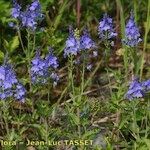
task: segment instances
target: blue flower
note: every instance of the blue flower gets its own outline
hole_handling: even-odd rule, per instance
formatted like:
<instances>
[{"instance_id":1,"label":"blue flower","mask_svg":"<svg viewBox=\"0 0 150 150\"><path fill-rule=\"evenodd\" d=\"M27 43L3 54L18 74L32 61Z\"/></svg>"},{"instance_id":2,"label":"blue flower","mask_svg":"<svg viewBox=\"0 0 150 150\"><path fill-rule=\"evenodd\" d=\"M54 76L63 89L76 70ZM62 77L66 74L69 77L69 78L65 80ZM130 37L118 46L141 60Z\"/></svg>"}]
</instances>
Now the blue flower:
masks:
<instances>
[{"instance_id":1,"label":"blue flower","mask_svg":"<svg viewBox=\"0 0 150 150\"><path fill-rule=\"evenodd\" d=\"M117 36L117 33L114 31L112 18L111 18L106 14L104 14L102 20L100 20L98 30L99 38L103 40L109 40Z\"/></svg>"},{"instance_id":2,"label":"blue flower","mask_svg":"<svg viewBox=\"0 0 150 150\"><path fill-rule=\"evenodd\" d=\"M39 2L39 0L34 0L30 6L29 9L31 11L37 11L41 10L41 6Z\"/></svg>"},{"instance_id":3,"label":"blue flower","mask_svg":"<svg viewBox=\"0 0 150 150\"><path fill-rule=\"evenodd\" d=\"M22 84L18 83L16 86L14 97L19 100L23 102L24 102L25 98L26 90Z\"/></svg>"},{"instance_id":4,"label":"blue flower","mask_svg":"<svg viewBox=\"0 0 150 150\"><path fill-rule=\"evenodd\" d=\"M51 50L51 49L50 47L50 52L49 53L46 57L45 59L46 61L46 65L49 67L55 68L55 69L59 66L57 57L54 56Z\"/></svg>"},{"instance_id":5,"label":"blue flower","mask_svg":"<svg viewBox=\"0 0 150 150\"><path fill-rule=\"evenodd\" d=\"M27 11L25 12L23 12L21 16L22 21L21 19L22 22L22 26L25 27L35 30L36 28L37 22L34 20L36 19L31 16L31 12Z\"/></svg>"},{"instance_id":6,"label":"blue flower","mask_svg":"<svg viewBox=\"0 0 150 150\"><path fill-rule=\"evenodd\" d=\"M94 42L91 38L87 30L84 30L83 34L80 39L80 49L84 50L88 49L92 49L96 48L96 46Z\"/></svg>"},{"instance_id":7,"label":"blue flower","mask_svg":"<svg viewBox=\"0 0 150 150\"><path fill-rule=\"evenodd\" d=\"M126 45L131 46L129 47L134 47L138 45L140 41L141 42L142 41L140 37L139 29L136 24L134 20L134 16L132 12L131 13L130 17L126 25L125 32L125 39L123 39L123 43Z\"/></svg>"},{"instance_id":8,"label":"blue flower","mask_svg":"<svg viewBox=\"0 0 150 150\"><path fill-rule=\"evenodd\" d=\"M41 58L39 53L38 51L34 59L32 60L31 65L31 74L32 82L35 83L44 83L48 80L46 80L47 74L47 68L45 60Z\"/></svg>"},{"instance_id":9,"label":"blue flower","mask_svg":"<svg viewBox=\"0 0 150 150\"><path fill-rule=\"evenodd\" d=\"M131 100L135 98L142 98L144 95L143 87L142 83L139 82L137 78L135 78L130 84L128 92L125 94L125 98Z\"/></svg>"},{"instance_id":10,"label":"blue flower","mask_svg":"<svg viewBox=\"0 0 150 150\"><path fill-rule=\"evenodd\" d=\"M144 81L141 83L145 92L149 91L150 89L150 80L145 80L147 81Z\"/></svg>"},{"instance_id":11,"label":"blue flower","mask_svg":"<svg viewBox=\"0 0 150 150\"><path fill-rule=\"evenodd\" d=\"M3 64L5 65L0 66L0 99L4 100L8 98L13 97L19 100L20 101L25 100L25 96L26 92L24 87L23 86L22 84L22 89L24 89L24 93L22 93L22 91L18 89L18 87L19 81L18 81L15 73L11 65L7 64ZM16 92L19 96L20 95L20 97L18 96L16 96Z\"/></svg>"},{"instance_id":12,"label":"blue flower","mask_svg":"<svg viewBox=\"0 0 150 150\"><path fill-rule=\"evenodd\" d=\"M5 100L8 98L12 97L13 96L13 92L14 91L10 90L6 89L8 90L4 89L2 90L1 88L0 95L0 99Z\"/></svg>"},{"instance_id":13,"label":"blue flower","mask_svg":"<svg viewBox=\"0 0 150 150\"><path fill-rule=\"evenodd\" d=\"M13 0L13 5L12 12L11 13L12 17L17 18L19 18L21 14L21 6L15 1L17 0Z\"/></svg>"},{"instance_id":14,"label":"blue flower","mask_svg":"<svg viewBox=\"0 0 150 150\"><path fill-rule=\"evenodd\" d=\"M39 2L39 0L35 0L27 7L25 11L21 11L21 6L14 0L14 8L12 10L12 15L13 17L18 19L21 23L22 26L28 28L32 30L35 30L36 29L38 20L41 20L43 16L43 14L41 12L41 6Z\"/></svg>"},{"instance_id":15,"label":"blue flower","mask_svg":"<svg viewBox=\"0 0 150 150\"><path fill-rule=\"evenodd\" d=\"M24 27L30 28L34 30L35 30L37 25L37 22L41 17L42 19L41 6L38 0L36 0L29 6L28 6L25 12L23 12L21 16L22 24Z\"/></svg>"},{"instance_id":16,"label":"blue flower","mask_svg":"<svg viewBox=\"0 0 150 150\"><path fill-rule=\"evenodd\" d=\"M40 55L39 51L37 51L37 53L35 57L32 61L31 67L30 71L31 69L31 73L32 83L35 84L47 84L45 83L49 81L49 79L51 79L56 82L58 81L58 79L55 73L54 72L55 70L58 66L58 62L57 57L54 56L51 50L50 52L49 52L45 58L41 58Z\"/></svg>"},{"instance_id":17,"label":"blue flower","mask_svg":"<svg viewBox=\"0 0 150 150\"><path fill-rule=\"evenodd\" d=\"M12 68L13 67L9 65L5 65L0 67L1 69L0 68L1 72L0 75L1 73L1 77L5 77L3 79L1 78L3 83L2 86L4 89L8 89L14 87L12 86L18 82L18 81L14 72Z\"/></svg>"},{"instance_id":18,"label":"blue flower","mask_svg":"<svg viewBox=\"0 0 150 150\"><path fill-rule=\"evenodd\" d=\"M80 46L79 41L75 36L73 31L72 28L69 28L69 36L67 40L66 41L64 52L64 55L65 57L71 55L77 55L77 53L78 53L80 49L79 48Z\"/></svg>"}]
</instances>

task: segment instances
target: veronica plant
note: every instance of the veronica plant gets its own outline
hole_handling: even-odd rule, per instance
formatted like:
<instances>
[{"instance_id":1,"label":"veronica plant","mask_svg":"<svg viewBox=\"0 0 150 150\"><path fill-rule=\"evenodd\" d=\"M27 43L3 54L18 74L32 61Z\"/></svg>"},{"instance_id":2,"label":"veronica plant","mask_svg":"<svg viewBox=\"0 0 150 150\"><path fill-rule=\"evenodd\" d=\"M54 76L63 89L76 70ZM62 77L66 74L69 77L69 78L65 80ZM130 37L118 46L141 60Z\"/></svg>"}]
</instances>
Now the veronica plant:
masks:
<instances>
[{"instance_id":1,"label":"veronica plant","mask_svg":"<svg viewBox=\"0 0 150 150\"><path fill-rule=\"evenodd\" d=\"M68 67L69 83L69 88L70 86L72 87L68 89L72 89L71 93L72 95L71 97L73 101L73 107L75 111L74 114L72 114L70 115L71 119L73 117L71 115L76 116L76 118L79 120L76 123L78 129L77 132L80 139L81 137L83 132L82 131L82 123L81 125L82 120L81 116L82 110L82 106L85 102L83 96L85 85L85 71L86 69L91 70L92 68L92 63L90 63L91 59L96 57L98 55L97 48L95 43L91 38L90 34L88 33L87 29L84 30L82 35L80 36L79 37L79 33L77 30L75 31L74 32L72 28L69 28L69 36L66 41L64 52L64 56L67 57L68 57L69 63ZM79 68L78 68L77 72L81 80L79 89L76 87L74 83L74 66L78 66ZM71 111L72 109L68 107L67 110ZM83 69L79 69L81 67Z\"/></svg>"},{"instance_id":2,"label":"veronica plant","mask_svg":"<svg viewBox=\"0 0 150 150\"><path fill-rule=\"evenodd\" d=\"M125 98L129 100L131 100L141 98L145 98L147 93L149 93L150 91L150 80L148 80L140 82L139 79L140 78L133 78L132 82L130 83L129 88L126 94L125 93Z\"/></svg>"},{"instance_id":3,"label":"veronica plant","mask_svg":"<svg viewBox=\"0 0 150 150\"><path fill-rule=\"evenodd\" d=\"M59 77L56 71L56 70L58 67L59 66L57 57L55 57L52 51L52 48L48 48L49 52L48 53L45 57L42 57L40 53L40 50L37 50L36 53L35 57L31 60L31 66L30 70L32 85L33 85L37 88L38 87L42 87L43 89L43 86L47 87L47 90L45 90L47 93L47 100L48 100L46 104L50 104L51 103L50 94L52 85L55 86L56 86L59 80ZM47 118L45 116L44 120L44 124L46 132L47 133L43 136L45 137L45 141L47 141L49 137L49 123ZM48 118L51 114L49 112L50 109L49 105L46 105L46 111L45 109L43 115L48 115ZM45 101L43 101L43 104L45 104ZM47 111L48 108L48 113ZM53 108L53 105L52 106Z\"/></svg>"},{"instance_id":4,"label":"veronica plant","mask_svg":"<svg viewBox=\"0 0 150 150\"><path fill-rule=\"evenodd\" d=\"M84 67L86 67L86 69L90 71L92 68L93 64L90 62L92 58L94 58L98 56L98 54L97 47L95 43L91 38L90 34L88 32L86 28L83 32L83 34L80 38L80 49L81 53L80 62L84 62L83 63L85 66L82 67L85 69Z\"/></svg>"},{"instance_id":5,"label":"veronica plant","mask_svg":"<svg viewBox=\"0 0 150 150\"><path fill-rule=\"evenodd\" d=\"M134 66L133 73L137 75L139 70L138 67L138 60L140 60L137 56L137 50L136 50L139 43L142 41L140 37L139 29L136 24L134 19L134 15L132 11L131 11L129 20L127 22L125 29L125 39L122 40L124 45L126 46L126 49L124 55L124 57L125 67L127 71L127 64L131 62L131 60ZM128 60L130 62L125 62Z\"/></svg>"},{"instance_id":6,"label":"veronica plant","mask_svg":"<svg viewBox=\"0 0 150 150\"><path fill-rule=\"evenodd\" d=\"M15 1L17 0L13 0L13 4L12 13L11 13L13 18L17 19L19 27L18 25L19 29L20 28L24 27L29 29L34 30L37 28L37 22L42 19L43 15L41 12L41 6L38 0L34 0L30 5L28 5L25 11L22 11L22 9L21 5L20 5ZM15 28L15 23L14 26Z\"/></svg>"},{"instance_id":7,"label":"veronica plant","mask_svg":"<svg viewBox=\"0 0 150 150\"><path fill-rule=\"evenodd\" d=\"M117 35L117 34L114 29L113 25L113 21L111 17L109 17L106 13L102 16L104 17L100 20L98 28L98 32L100 40L104 43L105 47L105 59L107 64L111 51L110 50L111 46L115 45L114 44L114 40L113 40Z\"/></svg>"},{"instance_id":8,"label":"veronica plant","mask_svg":"<svg viewBox=\"0 0 150 150\"><path fill-rule=\"evenodd\" d=\"M64 55L65 58L68 57L69 61L68 69L69 73L69 82L70 84L68 85L71 85L71 88L73 92L73 96L75 94L74 87L74 80L73 82L74 78L73 73L74 68L73 64L74 66L74 60L73 62L74 57L78 54L76 53L79 53L80 49L78 48L80 48L79 44L79 40L77 36L75 36L75 34L72 28L73 27L69 27L69 35L67 39L65 44Z\"/></svg>"},{"instance_id":9,"label":"veronica plant","mask_svg":"<svg viewBox=\"0 0 150 150\"><path fill-rule=\"evenodd\" d=\"M69 28L69 35L66 41L65 46L64 53L64 57L68 57L68 75L69 83L68 81L69 85L68 84L70 90L71 88L71 92L73 103L73 105L76 106L78 105L76 100L75 97L76 92L75 94L74 76L74 66L75 62L74 59L80 51L80 46L79 37L80 36L76 35L75 30L74 32L71 26ZM80 118L79 113L80 115L80 110L78 106L77 111L77 117L79 121L77 125L78 127L78 135L80 138L81 133L80 122Z\"/></svg>"},{"instance_id":10,"label":"veronica plant","mask_svg":"<svg viewBox=\"0 0 150 150\"><path fill-rule=\"evenodd\" d=\"M44 59L40 55L39 49L36 53L36 56L32 59L31 63L31 67L30 71L32 83L34 85L48 85L48 99L49 101L50 84L51 80L53 82L53 86L56 86L58 81L59 81L59 77L57 73L56 74L56 70L58 67L59 66L57 57L55 57L52 51L52 48L49 48L49 52Z\"/></svg>"},{"instance_id":11,"label":"veronica plant","mask_svg":"<svg viewBox=\"0 0 150 150\"><path fill-rule=\"evenodd\" d=\"M133 136L135 139L135 141L139 141L143 135L147 138L149 129L149 119L150 119L149 115L149 111L148 111L150 107L149 97L150 87L150 80L143 81L139 81L139 78L133 78L133 79L129 85L129 88L125 95L125 99L129 100L130 102L125 104L127 104L124 109L126 109L127 114L126 115L130 115L130 118L128 122L125 126L128 128L129 127L129 132L133 134ZM140 120L138 115L141 113L142 113L141 117L142 117ZM139 125L140 123L145 125L144 126L144 127ZM140 131L143 131L141 136ZM132 124L132 127L129 126L131 126ZM128 113L129 111L129 114Z\"/></svg>"},{"instance_id":12,"label":"veronica plant","mask_svg":"<svg viewBox=\"0 0 150 150\"><path fill-rule=\"evenodd\" d=\"M133 80L130 84L129 89L125 96L125 98L131 100L137 98L142 98L144 95L144 91L143 84L139 82L138 78L137 78L133 79Z\"/></svg>"},{"instance_id":13,"label":"veronica plant","mask_svg":"<svg viewBox=\"0 0 150 150\"><path fill-rule=\"evenodd\" d=\"M25 100L26 91L23 85L19 82L12 66L8 62L4 61L4 63L1 67L0 65L0 99L5 100L11 98L13 98L22 102L26 101Z\"/></svg>"},{"instance_id":14,"label":"veronica plant","mask_svg":"<svg viewBox=\"0 0 150 150\"><path fill-rule=\"evenodd\" d=\"M85 68L85 66L87 70L91 70L93 64L91 63L90 62L91 59L97 57L98 53L97 51L97 47L95 43L91 38L90 34L88 33L87 29L84 30L82 36L81 34L81 38L78 33L73 31L73 30L70 26L69 31L69 36L66 41L64 52L64 57L68 56L70 64L69 66L70 72L69 70L70 77L70 81L72 81L71 86L72 84L72 89L74 92L72 77L74 75L71 75L73 70L73 64L78 65L82 64L82 73L83 73L82 77L84 76L84 72Z\"/></svg>"},{"instance_id":15,"label":"veronica plant","mask_svg":"<svg viewBox=\"0 0 150 150\"><path fill-rule=\"evenodd\" d=\"M14 22L10 22L10 26L15 28L16 30L17 28L18 37L19 37L22 48L26 56L26 59L25 59L27 63L29 79L30 89L31 91L31 80L33 80L33 77L30 76L32 76L30 73L31 60L34 53L35 46L36 42L36 31L38 26L38 22L42 20L43 19L43 15L41 11L41 6L39 0L33 0L31 4L25 7L27 8L23 10L22 6L19 4L18 4L16 0L13 0L13 6L11 14L13 19L17 20ZM25 45L22 38L21 31L23 29L25 29L27 34L26 35L27 43L25 47ZM37 59L33 61L35 62Z\"/></svg>"}]
</instances>

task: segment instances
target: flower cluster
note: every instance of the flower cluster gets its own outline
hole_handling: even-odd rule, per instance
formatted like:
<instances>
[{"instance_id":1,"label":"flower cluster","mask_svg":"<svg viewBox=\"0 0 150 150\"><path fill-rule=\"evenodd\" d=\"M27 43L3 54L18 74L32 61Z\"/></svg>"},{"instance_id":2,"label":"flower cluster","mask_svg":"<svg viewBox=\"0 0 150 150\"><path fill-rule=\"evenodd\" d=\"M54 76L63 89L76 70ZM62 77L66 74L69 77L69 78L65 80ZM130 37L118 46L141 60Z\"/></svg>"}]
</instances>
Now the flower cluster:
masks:
<instances>
[{"instance_id":1,"label":"flower cluster","mask_svg":"<svg viewBox=\"0 0 150 150\"><path fill-rule=\"evenodd\" d=\"M82 50L95 49L96 47L95 43L91 38L87 30L85 30L84 29L83 34L80 39L80 49Z\"/></svg>"},{"instance_id":2,"label":"flower cluster","mask_svg":"<svg viewBox=\"0 0 150 150\"><path fill-rule=\"evenodd\" d=\"M69 28L69 36L67 40L66 41L64 52L64 55L65 57L71 55L77 55L77 53L78 53L82 50L96 49L96 45L94 41L91 38L87 30L85 30L83 31L83 35L79 38L76 37L74 31L73 33L73 29L71 28Z\"/></svg>"},{"instance_id":3,"label":"flower cluster","mask_svg":"<svg viewBox=\"0 0 150 150\"><path fill-rule=\"evenodd\" d=\"M69 31L69 36L66 41L65 46L64 53L64 57L71 55L77 55L78 51L79 53L80 47L79 41L77 37L75 37L75 34L72 28L70 26Z\"/></svg>"},{"instance_id":4,"label":"flower cluster","mask_svg":"<svg viewBox=\"0 0 150 150\"><path fill-rule=\"evenodd\" d=\"M0 66L0 99L4 100L8 98L13 97L18 100L24 102L25 98L26 91L23 85L18 81L14 71L11 65L9 64L2 64L4 65Z\"/></svg>"},{"instance_id":5,"label":"flower cluster","mask_svg":"<svg viewBox=\"0 0 150 150\"><path fill-rule=\"evenodd\" d=\"M104 14L102 20L101 19L99 23L98 30L99 38L102 40L109 40L117 36L117 33L114 31L112 18L111 18L106 14Z\"/></svg>"},{"instance_id":6,"label":"flower cluster","mask_svg":"<svg viewBox=\"0 0 150 150\"><path fill-rule=\"evenodd\" d=\"M138 78L137 78L133 79L133 80L130 84L128 92L125 94L125 98L131 100L137 98L143 98L145 94L145 93L149 92L150 88L150 80L142 81L144 82L139 82Z\"/></svg>"},{"instance_id":7,"label":"flower cluster","mask_svg":"<svg viewBox=\"0 0 150 150\"><path fill-rule=\"evenodd\" d=\"M138 45L138 43L142 41L140 37L139 29L136 24L134 20L134 16L132 12L131 13L130 17L126 25L125 30L125 39L123 39L123 43L126 45L131 46L129 47L134 47Z\"/></svg>"},{"instance_id":8,"label":"flower cluster","mask_svg":"<svg viewBox=\"0 0 150 150\"><path fill-rule=\"evenodd\" d=\"M98 54L96 48L97 50L97 47L95 43L91 38L89 33L88 33L87 29L84 30L82 35L80 35L82 36L77 38L75 35L75 34L72 29L69 29L70 33L69 37L66 42L66 45L64 51L64 55L65 57L71 55L77 55L78 53L78 56L75 61L76 65L77 64L81 63L84 59L84 58L88 59L86 58L92 58L97 56ZM88 69L86 70L91 70L92 66L92 64L88 63L86 67Z\"/></svg>"},{"instance_id":9,"label":"flower cluster","mask_svg":"<svg viewBox=\"0 0 150 150\"><path fill-rule=\"evenodd\" d=\"M37 53L35 57L32 61L31 72L32 83L37 84L42 84L46 83L49 79L52 79L54 84L55 85L56 85L59 79L58 75L56 74L54 70L58 67L58 62L57 57L54 56L50 48L50 51L45 58L41 58L39 51L37 51Z\"/></svg>"},{"instance_id":10,"label":"flower cluster","mask_svg":"<svg viewBox=\"0 0 150 150\"><path fill-rule=\"evenodd\" d=\"M139 98L143 97L144 93L143 92L143 87L141 83L139 82L137 78L133 80L130 84L128 92L126 93L125 98L129 99L130 100L134 99L135 98Z\"/></svg>"},{"instance_id":11,"label":"flower cluster","mask_svg":"<svg viewBox=\"0 0 150 150\"><path fill-rule=\"evenodd\" d=\"M35 83L35 82L38 83L45 83L46 81L47 74L46 67L47 66L45 61L43 61L45 60L41 58L39 53L38 51L35 57L32 61L31 74L32 82Z\"/></svg>"},{"instance_id":12,"label":"flower cluster","mask_svg":"<svg viewBox=\"0 0 150 150\"><path fill-rule=\"evenodd\" d=\"M15 1L17 0L13 0L13 5L12 12L11 13L13 18L19 19L21 15L21 6Z\"/></svg>"},{"instance_id":13,"label":"flower cluster","mask_svg":"<svg viewBox=\"0 0 150 150\"><path fill-rule=\"evenodd\" d=\"M41 19L43 15L42 16L41 10L41 6L39 2L39 0L35 0L30 4L32 5L27 6L27 7L25 11L21 11L22 8L21 7L16 1L17 0L13 0L13 2L12 17L13 17L19 20L20 21L22 26L28 28L33 29L31 30L35 30L37 26L37 21ZM10 25L12 26L12 22Z\"/></svg>"}]
</instances>

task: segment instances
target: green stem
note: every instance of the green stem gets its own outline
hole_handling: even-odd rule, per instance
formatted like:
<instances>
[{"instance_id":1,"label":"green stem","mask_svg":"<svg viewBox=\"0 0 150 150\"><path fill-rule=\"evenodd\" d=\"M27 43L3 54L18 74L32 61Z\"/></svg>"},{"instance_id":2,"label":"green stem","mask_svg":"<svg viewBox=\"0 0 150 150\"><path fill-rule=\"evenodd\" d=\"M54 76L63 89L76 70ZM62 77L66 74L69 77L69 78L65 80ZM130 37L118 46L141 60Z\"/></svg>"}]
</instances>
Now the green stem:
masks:
<instances>
[{"instance_id":1,"label":"green stem","mask_svg":"<svg viewBox=\"0 0 150 150\"><path fill-rule=\"evenodd\" d=\"M25 54L26 54L25 47L24 47L21 35L20 29L17 30L18 35L21 45L22 48Z\"/></svg>"},{"instance_id":2,"label":"green stem","mask_svg":"<svg viewBox=\"0 0 150 150\"><path fill-rule=\"evenodd\" d=\"M82 76L81 89L81 96L83 94L84 90L84 82L85 70L85 57L83 61L82 72Z\"/></svg>"},{"instance_id":3,"label":"green stem","mask_svg":"<svg viewBox=\"0 0 150 150\"><path fill-rule=\"evenodd\" d=\"M134 130L134 134L137 141L139 138L139 132L137 128L137 123L136 112L136 108L138 104L138 102L134 102L133 107L133 120Z\"/></svg>"},{"instance_id":4,"label":"green stem","mask_svg":"<svg viewBox=\"0 0 150 150\"><path fill-rule=\"evenodd\" d=\"M110 58L110 43L108 42L108 40L105 41L104 45L105 45L105 55L104 58L105 58L104 63L106 64L107 67L109 62L109 58ZM108 37L108 35L105 36ZM107 38L106 39L107 39Z\"/></svg>"},{"instance_id":5,"label":"green stem","mask_svg":"<svg viewBox=\"0 0 150 150\"><path fill-rule=\"evenodd\" d=\"M136 54L135 49L131 48L129 49L131 57L130 60L131 58L131 63L133 63L133 68L132 73L133 75L137 75L136 70L137 72L137 65Z\"/></svg>"},{"instance_id":6,"label":"green stem","mask_svg":"<svg viewBox=\"0 0 150 150\"><path fill-rule=\"evenodd\" d=\"M124 65L125 71L125 75L127 79L128 71L128 49L125 48L123 56Z\"/></svg>"},{"instance_id":7,"label":"green stem","mask_svg":"<svg viewBox=\"0 0 150 150\"><path fill-rule=\"evenodd\" d=\"M34 37L36 37L34 32L33 39L33 47L31 53L31 55L32 57L35 47L36 38Z\"/></svg>"},{"instance_id":8,"label":"green stem","mask_svg":"<svg viewBox=\"0 0 150 150\"><path fill-rule=\"evenodd\" d=\"M81 138L81 128L80 121L81 123L80 116L80 105L82 100L82 96L84 92L84 83L85 69L85 56L83 59L82 74L81 81L82 79L81 84L81 89L79 101L78 100L79 105L77 109L77 114L79 122L78 126L78 130L79 138ZM83 55L84 57L84 54Z\"/></svg>"},{"instance_id":9,"label":"green stem","mask_svg":"<svg viewBox=\"0 0 150 150\"><path fill-rule=\"evenodd\" d=\"M101 64L102 64L102 60L100 60L97 65L93 72L92 72L90 76L87 80L84 85L84 90L86 88L93 77L98 70Z\"/></svg>"},{"instance_id":10,"label":"green stem","mask_svg":"<svg viewBox=\"0 0 150 150\"><path fill-rule=\"evenodd\" d=\"M28 67L29 83L30 88L30 92L32 87L31 82L31 77L30 70L31 62L31 58L30 45L30 33L27 29L27 40L28 42L27 47L27 51L26 55L28 63L27 67Z\"/></svg>"},{"instance_id":11,"label":"green stem","mask_svg":"<svg viewBox=\"0 0 150 150\"><path fill-rule=\"evenodd\" d=\"M140 76L140 80L141 80L143 73L144 64L145 54L147 44L147 40L148 34L150 27L150 18L149 20L150 16L150 0L148 0L148 4L147 11L148 9L147 14L147 18L146 25L146 29L144 37L144 43L143 52L141 65Z\"/></svg>"},{"instance_id":12,"label":"green stem","mask_svg":"<svg viewBox=\"0 0 150 150\"><path fill-rule=\"evenodd\" d=\"M7 114L8 108L7 102L3 100L2 103L3 101L3 114L4 112L3 117L4 121L7 134L8 136L10 134L8 122L7 118L8 118Z\"/></svg>"},{"instance_id":13,"label":"green stem","mask_svg":"<svg viewBox=\"0 0 150 150\"><path fill-rule=\"evenodd\" d=\"M137 0L134 0L134 12L135 20L137 23Z\"/></svg>"},{"instance_id":14,"label":"green stem","mask_svg":"<svg viewBox=\"0 0 150 150\"><path fill-rule=\"evenodd\" d=\"M50 81L48 84L48 101L50 104Z\"/></svg>"},{"instance_id":15,"label":"green stem","mask_svg":"<svg viewBox=\"0 0 150 150\"><path fill-rule=\"evenodd\" d=\"M78 128L79 140L81 137L81 132L80 119L80 108L79 107L81 106L78 106L77 110L77 114L79 122L78 124Z\"/></svg>"},{"instance_id":16,"label":"green stem","mask_svg":"<svg viewBox=\"0 0 150 150\"><path fill-rule=\"evenodd\" d=\"M46 134L46 140L45 138L46 142L47 143L48 143L49 131L49 127L48 123L47 118L45 118L45 122ZM47 147L47 150L49 150L49 147Z\"/></svg>"},{"instance_id":17,"label":"green stem","mask_svg":"<svg viewBox=\"0 0 150 150\"><path fill-rule=\"evenodd\" d=\"M147 108L145 112L146 112L145 125L146 125L145 134L145 138L148 138L149 133L148 135L149 127L150 114L149 110L150 106L150 99L148 99L148 101Z\"/></svg>"},{"instance_id":18,"label":"green stem","mask_svg":"<svg viewBox=\"0 0 150 150\"><path fill-rule=\"evenodd\" d=\"M109 84L111 85L111 81L109 76L109 72L108 69L110 68L106 67L107 76ZM109 89L110 91L110 95L112 95L112 89L110 85Z\"/></svg>"},{"instance_id":19,"label":"green stem","mask_svg":"<svg viewBox=\"0 0 150 150\"><path fill-rule=\"evenodd\" d=\"M75 95L74 82L73 69L74 69L73 64L73 56L71 54L70 58L70 62L69 71L69 79L71 83L72 92L73 96Z\"/></svg>"},{"instance_id":20,"label":"green stem","mask_svg":"<svg viewBox=\"0 0 150 150\"><path fill-rule=\"evenodd\" d=\"M117 6L120 10L120 14L121 28L121 39L124 39L125 35L125 31L124 33L125 27L125 20L124 13L125 15L123 7L122 2L121 0L116 0Z\"/></svg>"}]
</instances>

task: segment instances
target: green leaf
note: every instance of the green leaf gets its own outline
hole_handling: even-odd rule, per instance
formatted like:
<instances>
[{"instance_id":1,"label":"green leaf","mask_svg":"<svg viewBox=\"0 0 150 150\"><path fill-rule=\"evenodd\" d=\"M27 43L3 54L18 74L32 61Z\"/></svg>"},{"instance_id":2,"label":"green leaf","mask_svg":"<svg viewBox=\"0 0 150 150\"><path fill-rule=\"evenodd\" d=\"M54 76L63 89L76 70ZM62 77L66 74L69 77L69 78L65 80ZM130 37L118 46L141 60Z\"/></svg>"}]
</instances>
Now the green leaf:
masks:
<instances>
[{"instance_id":1,"label":"green leaf","mask_svg":"<svg viewBox=\"0 0 150 150\"><path fill-rule=\"evenodd\" d=\"M69 115L74 123L77 125L79 124L79 119L76 114L72 113L69 114Z\"/></svg>"},{"instance_id":2,"label":"green leaf","mask_svg":"<svg viewBox=\"0 0 150 150\"><path fill-rule=\"evenodd\" d=\"M9 48L9 44L7 40L4 40L4 45L5 49L8 49Z\"/></svg>"},{"instance_id":3,"label":"green leaf","mask_svg":"<svg viewBox=\"0 0 150 150\"><path fill-rule=\"evenodd\" d=\"M82 139L90 139L91 137L99 132L99 130L89 130L91 131L87 131L82 135Z\"/></svg>"},{"instance_id":4,"label":"green leaf","mask_svg":"<svg viewBox=\"0 0 150 150\"><path fill-rule=\"evenodd\" d=\"M144 139L145 144L147 145L148 149L150 149L150 140L148 139Z\"/></svg>"},{"instance_id":5,"label":"green leaf","mask_svg":"<svg viewBox=\"0 0 150 150\"><path fill-rule=\"evenodd\" d=\"M17 37L16 35L10 43L10 50L9 48L10 52L13 52L19 45L19 40L18 35Z\"/></svg>"},{"instance_id":6,"label":"green leaf","mask_svg":"<svg viewBox=\"0 0 150 150\"><path fill-rule=\"evenodd\" d=\"M0 52L0 62L2 62L4 58L4 54L1 50Z\"/></svg>"}]
</instances>

